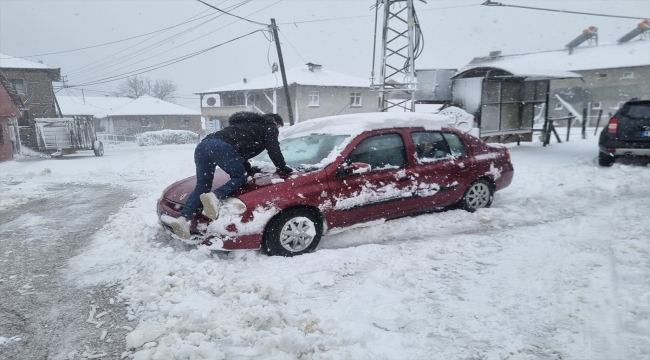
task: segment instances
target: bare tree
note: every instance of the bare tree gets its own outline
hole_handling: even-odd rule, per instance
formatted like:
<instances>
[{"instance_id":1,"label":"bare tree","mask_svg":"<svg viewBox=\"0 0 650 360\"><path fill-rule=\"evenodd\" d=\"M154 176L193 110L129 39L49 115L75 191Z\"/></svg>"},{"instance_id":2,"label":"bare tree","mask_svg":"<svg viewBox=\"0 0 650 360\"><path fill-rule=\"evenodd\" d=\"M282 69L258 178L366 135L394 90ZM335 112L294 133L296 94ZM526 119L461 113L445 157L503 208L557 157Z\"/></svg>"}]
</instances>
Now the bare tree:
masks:
<instances>
[{"instance_id":1,"label":"bare tree","mask_svg":"<svg viewBox=\"0 0 650 360\"><path fill-rule=\"evenodd\" d=\"M117 88L120 95L135 99L141 97L141 96L150 94L151 90L151 86L149 78L142 78L137 76L133 76L126 79Z\"/></svg>"},{"instance_id":2,"label":"bare tree","mask_svg":"<svg viewBox=\"0 0 650 360\"><path fill-rule=\"evenodd\" d=\"M135 99L145 95L149 95L161 99L161 100L173 102L173 98L176 92L178 87L172 80L166 79L156 80L152 86L150 79L147 77L143 77L134 76L126 79L118 86L118 93L120 96L124 96Z\"/></svg>"},{"instance_id":3,"label":"bare tree","mask_svg":"<svg viewBox=\"0 0 650 360\"><path fill-rule=\"evenodd\" d=\"M164 79L160 80L156 80L151 88L150 95L160 99L166 101L174 102L173 99L178 87L172 80Z\"/></svg>"}]
</instances>

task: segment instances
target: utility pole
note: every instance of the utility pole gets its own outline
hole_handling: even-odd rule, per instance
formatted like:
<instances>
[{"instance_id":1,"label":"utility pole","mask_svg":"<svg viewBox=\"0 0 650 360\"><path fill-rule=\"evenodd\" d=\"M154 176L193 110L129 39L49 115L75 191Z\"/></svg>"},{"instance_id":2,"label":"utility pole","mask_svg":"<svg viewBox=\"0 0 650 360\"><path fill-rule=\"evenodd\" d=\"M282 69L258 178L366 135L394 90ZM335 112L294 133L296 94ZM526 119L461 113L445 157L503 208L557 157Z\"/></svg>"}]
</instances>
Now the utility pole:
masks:
<instances>
[{"instance_id":1,"label":"utility pole","mask_svg":"<svg viewBox=\"0 0 650 360\"><path fill-rule=\"evenodd\" d=\"M381 2L384 7L383 18L382 41L380 73L378 83L374 83L374 59L371 80L371 90L378 91L378 111L385 112L392 108L400 108L407 112L415 112L415 93L417 86L415 70L416 47L418 43L416 31L420 32L414 7L413 0L380 0L376 2L377 8ZM392 95L401 95L390 102L388 96Z\"/></svg>"},{"instance_id":2,"label":"utility pole","mask_svg":"<svg viewBox=\"0 0 650 360\"><path fill-rule=\"evenodd\" d=\"M276 23L274 18L271 18L271 24L269 27L271 28L275 42L279 60L280 69L284 87L287 104L287 109L290 123L290 127L294 125L294 120L291 101L290 98L289 88L287 82L284 64L277 29Z\"/></svg>"}]
</instances>

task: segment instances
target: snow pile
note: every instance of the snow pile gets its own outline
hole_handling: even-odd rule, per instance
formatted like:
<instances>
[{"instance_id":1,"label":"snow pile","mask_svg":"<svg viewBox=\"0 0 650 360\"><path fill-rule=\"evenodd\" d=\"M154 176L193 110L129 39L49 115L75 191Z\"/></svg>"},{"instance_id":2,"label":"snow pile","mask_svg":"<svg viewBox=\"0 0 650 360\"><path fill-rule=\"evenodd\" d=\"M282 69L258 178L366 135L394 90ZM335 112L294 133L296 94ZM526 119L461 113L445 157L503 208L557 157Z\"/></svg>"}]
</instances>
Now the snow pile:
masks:
<instances>
[{"instance_id":1,"label":"snow pile","mask_svg":"<svg viewBox=\"0 0 650 360\"><path fill-rule=\"evenodd\" d=\"M168 145L169 144L194 144L198 143L199 137L197 134L191 131L179 130L162 130L156 131L147 132L136 135L136 141L139 146Z\"/></svg>"},{"instance_id":2,"label":"snow pile","mask_svg":"<svg viewBox=\"0 0 650 360\"><path fill-rule=\"evenodd\" d=\"M597 137L582 140L573 135L571 142L542 147L540 143L509 144L516 173L511 187L496 193L492 208L473 213L457 210L373 223L324 237L316 252L295 258L268 257L256 251L216 252L175 241L160 228L153 208L164 187L193 173L192 145L114 148L101 158L82 156L63 161L40 160L0 163L0 208L4 210L25 200L48 197L47 184L98 183L129 188L133 198L104 223L84 250L69 262L69 278L84 285L119 281L129 316L141 322L125 339L133 359L237 359L260 358L289 359L536 359L650 359L648 336L650 329L650 207L650 167L616 165L606 169L596 166ZM46 167L52 171L46 176L38 176Z\"/></svg>"}]
</instances>

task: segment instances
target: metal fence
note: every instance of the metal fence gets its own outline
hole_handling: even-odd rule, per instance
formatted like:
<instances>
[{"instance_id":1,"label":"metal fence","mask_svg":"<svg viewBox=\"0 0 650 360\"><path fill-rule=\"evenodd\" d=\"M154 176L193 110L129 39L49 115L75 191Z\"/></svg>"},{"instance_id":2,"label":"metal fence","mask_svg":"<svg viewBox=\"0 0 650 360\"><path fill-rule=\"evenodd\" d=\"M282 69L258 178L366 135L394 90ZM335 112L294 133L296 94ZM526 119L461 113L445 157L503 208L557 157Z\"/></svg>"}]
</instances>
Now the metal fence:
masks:
<instances>
[{"instance_id":1,"label":"metal fence","mask_svg":"<svg viewBox=\"0 0 650 360\"><path fill-rule=\"evenodd\" d=\"M124 143L135 142L137 137L133 136L125 135L103 134L97 134L97 139L106 145L118 145Z\"/></svg>"}]
</instances>

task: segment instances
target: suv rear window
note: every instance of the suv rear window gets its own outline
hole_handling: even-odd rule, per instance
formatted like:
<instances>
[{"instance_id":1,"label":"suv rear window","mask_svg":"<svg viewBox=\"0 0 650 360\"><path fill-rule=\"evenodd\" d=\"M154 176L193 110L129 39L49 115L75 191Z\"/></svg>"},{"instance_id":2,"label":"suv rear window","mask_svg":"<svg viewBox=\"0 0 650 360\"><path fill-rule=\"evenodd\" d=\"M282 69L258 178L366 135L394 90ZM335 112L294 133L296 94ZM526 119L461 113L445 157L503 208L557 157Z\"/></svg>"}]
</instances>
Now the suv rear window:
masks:
<instances>
[{"instance_id":1,"label":"suv rear window","mask_svg":"<svg viewBox=\"0 0 650 360\"><path fill-rule=\"evenodd\" d=\"M622 109L623 114L628 117L640 119L641 118L650 118L650 104L629 104Z\"/></svg>"}]
</instances>

